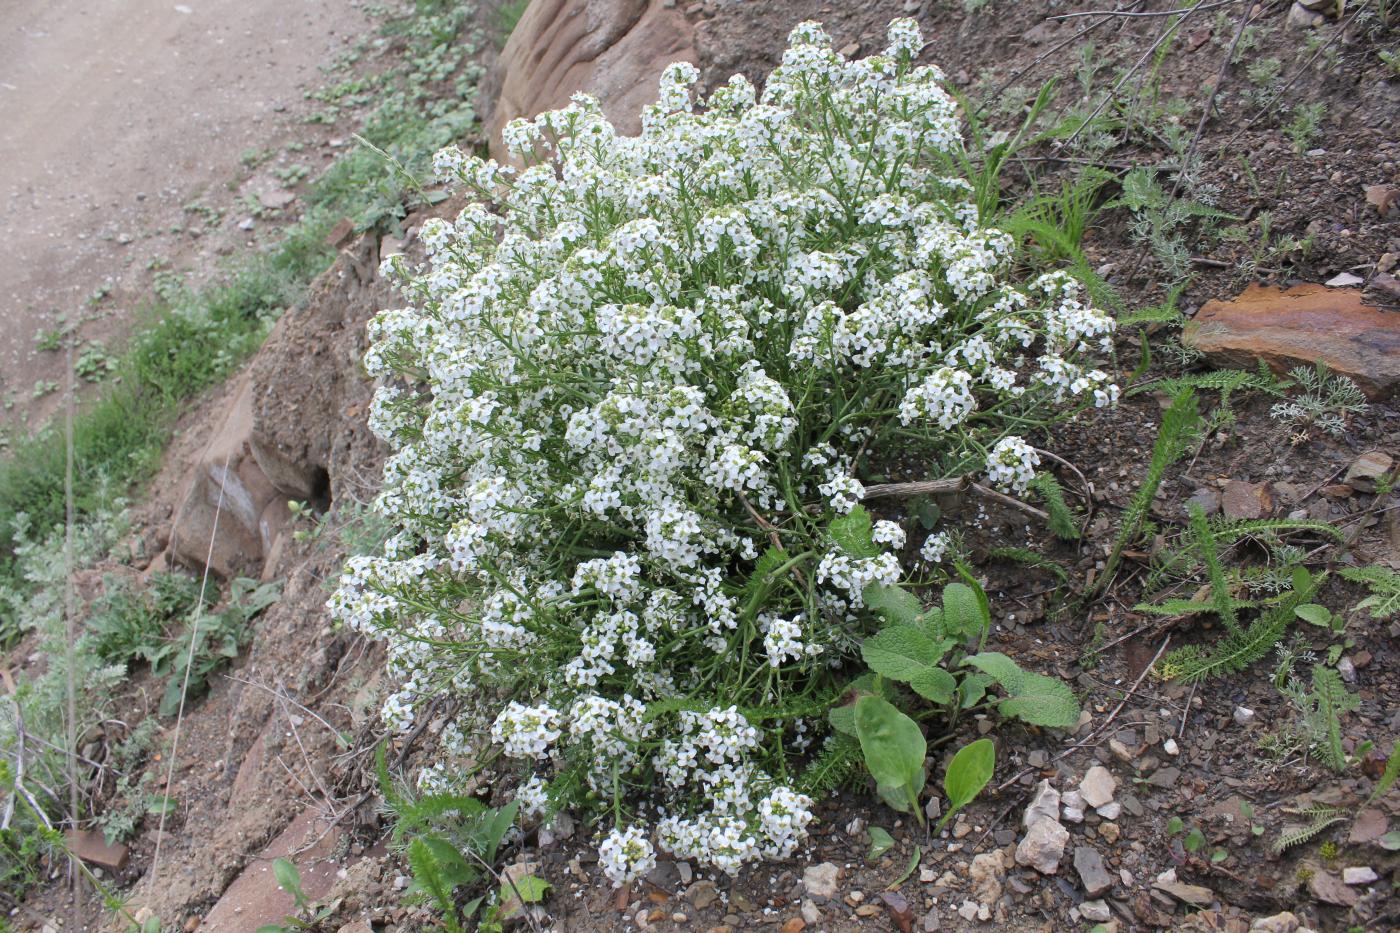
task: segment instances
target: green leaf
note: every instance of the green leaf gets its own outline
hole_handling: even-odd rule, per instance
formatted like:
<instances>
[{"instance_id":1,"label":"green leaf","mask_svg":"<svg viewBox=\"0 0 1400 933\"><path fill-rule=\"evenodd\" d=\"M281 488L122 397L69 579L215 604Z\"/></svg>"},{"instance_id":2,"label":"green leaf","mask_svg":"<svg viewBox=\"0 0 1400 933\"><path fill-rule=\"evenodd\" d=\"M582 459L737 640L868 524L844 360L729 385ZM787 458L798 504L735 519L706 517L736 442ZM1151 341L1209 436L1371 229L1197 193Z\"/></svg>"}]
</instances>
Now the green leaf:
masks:
<instances>
[{"instance_id":1,"label":"green leaf","mask_svg":"<svg viewBox=\"0 0 1400 933\"><path fill-rule=\"evenodd\" d=\"M308 900L302 889L299 871L293 862L283 857L275 859L272 866L275 880L283 890L292 895L298 907L302 907Z\"/></svg>"},{"instance_id":2,"label":"green leaf","mask_svg":"<svg viewBox=\"0 0 1400 933\"><path fill-rule=\"evenodd\" d=\"M168 815L176 810L177 804L174 798L167 795L163 795L150 801L147 806L147 812L152 815Z\"/></svg>"},{"instance_id":3,"label":"green leaf","mask_svg":"<svg viewBox=\"0 0 1400 933\"><path fill-rule=\"evenodd\" d=\"M913 594L899 586L873 583L865 587L862 593L863 600L868 608L884 617L887 622L895 624L912 624L916 622L923 610L921 603Z\"/></svg>"},{"instance_id":4,"label":"green leaf","mask_svg":"<svg viewBox=\"0 0 1400 933\"><path fill-rule=\"evenodd\" d=\"M967 657L964 663L975 667L994 678L1009 696L998 705L1003 715L1016 717L1031 724L1054 728L1071 728L1079 722L1080 708L1072 690L1061 681L1055 678L1022 670L1012 659L998 652L985 652Z\"/></svg>"},{"instance_id":5,"label":"green leaf","mask_svg":"<svg viewBox=\"0 0 1400 933\"><path fill-rule=\"evenodd\" d=\"M1228 859L1229 855L1225 849L1221 848L1217 848L1211 855L1211 863L1217 863L1222 862Z\"/></svg>"},{"instance_id":6,"label":"green leaf","mask_svg":"<svg viewBox=\"0 0 1400 933\"><path fill-rule=\"evenodd\" d=\"M862 657L870 669L883 676L908 684L923 697L939 704L950 703L957 683L950 673L937 666L950 646L950 642L934 640L925 630L913 625L896 625L888 628L865 640L861 645Z\"/></svg>"},{"instance_id":7,"label":"green leaf","mask_svg":"<svg viewBox=\"0 0 1400 933\"><path fill-rule=\"evenodd\" d=\"M452 888L474 881L480 874L479 870L464 857L453 843L446 839L434 834L421 837L430 851L435 863L437 871L445 884Z\"/></svg>"},{"instance_id":8,"label":"green leaf","mask_svg":"<svg viewBox=\"0 0 1400 933\"><path fill-rule=\"evenodd\" d=\"M829 526L829 535L836 544L849 555L855 557L874 557L879 555L882 550L873 543L873 527L869 513L859 504L849 514L833 519Z\"/></svg>"},{"instance_id":9,"label":"green leaf","mask_svg":"<svg viewBox=\"0 0 1400 933\"><path fill-rule=\"evenodd\" d=\"M1184 826L1183 820L1177 816L1172 816L1169 820L1166 826L1167 832L1171 835L1175 835L1183 830Z\"/></svg>"},{"instance_id":10,"label":"green leaf","mask_svg":"<svg viewBox=\"0 0 1400 933\"><path fill-rule=\"evenodd\" d=\"M855 712L854 703L831 707L828 713L828 720L833 729L842 734L856 737Z\"/></svg>"},{"instance_id":11,"label":"green leaf","mask_svg":"<svg viewBox=\"0 0 1400 933\"><path fill-rule=\"evenodd\" d=\"M258 927L254 933L287 933L286 928L276 924L269 924ZM156 921L154 927L149 927L149 920L147 926L143 926L143 933L147 933L148 930L152 930L156 933L160 933L160 921L156 918L151 918Z\"/></svg>"},{"instance_id":12,"label":"green leaf","mask_svg":"<svg viewBox=\"0 0 1400 933\"><path fill-rule=\"evenodd\" d=\"M915 870L920 864L922 857L922 849L916 845L909 862L902 874L888 885L886 887L886 891L892 891L897 889L906 881L910 878Z\"/></svg>"},{"instance_id":13,"label":"green leaf","mask_svg":"<svg viewBox=\"0 0 1400 933\"><path fill-rule=\"evenodd\" d=\"M973 800L991 779L995 766L995 747L990 739L983 738L976 740L961 748L949 762L943 782L950 806L939 824L940 828L956 813Z\"/></svg>"},{"instance_id":14,"label":"green leaf","mask_svg":"<svg viewBox=\"0 0 1400 933\"><path fill-rule=\"evenodd\" d=\"M1204 845L1206 840L1202 831L1197 827L1193 827L1187 835L1183 843L1186 851L1194 854Z\"/></svg>"},{"instance_id":15,"label":"green leaf","mask_svg":"<svg viewBox=\"0 0 1400 933\"><path fill-rule=\"evenodd\" d=\"M534 875L528 875L514 879L513 888L511 883L502 883L502 898L507 898L512 894L517 895L523 903L538 903L544 899L546 893L551 886L547 881Z\"/></svg>"},{"instance_id":16,"label":"green leaf","mask_svg":"<svg viewBox=\"0 0 1400 933\"><path fill-rule=\"evenodd\" d=\"M481 831L473 840L479 853L486 863L494 863L500 843L515 821L520 804L518 799L494 811L482 827Z\"/></svg>"},{"instance_id":17,"label":"green leaf","mask_svg":"<svg viewBox=\"0 0 1400 933\"><path fill-rule=\"evenodd\" d=\"M961 679L959 690L962 698L960 705L961 709L969 709L981 702L986 693L987 688L995 681L991 676L980 672L965 674Z\"/></svg>"},{"instance_id":18,"label":"green leaf","mask_svg":"<svg viewBox=\"0 0 1400 933\"><path fill-rule=\"evenodd\" d=\"M990 628L990 617L985 596L964 583L950 583L944 590L942 596L944 619L944 624L949 634L964 638L980 637Z\"/></svg>"},{"instance_id":19,"label":"green leaf","mask_svg":"<svg viewBox=\"0 0 1400 933\"><path fill-rule=\"evenodd\" d=\"M881 697L866 695L856 701L854 718L857 734L868 769L887 800L896 792L897 810L923 816L918 807L918 797L925 777L924 762L927 752L927 744L921 731L914 721Z\"/></svg>"},{"instance_id":20,"label":"green leaf","mask_svg":"<svg viewBox=\"0 0 1400 933\"><path fill-rule=\"evenodd\" d=\"M1373 803L1385 794L1400 776L1400 740L1396 740L1392 747L1391 751L1381 777L1366 800L1366 805Z\"/></svg>"},{"instance_id":21,"label":"green leaf","mask_svg":"<svg viewBox=\"0 0 1400 933\"><path fill-rule=\"evenodd\" d=\"M873 860L878 858L894 846L895 841L889 832L879 826L871 826L868 830L871 840L871 844L867 859Z\"/></svg>"},{"instance_id":22,"label":"green leaf","mask_svg":"<svg viewBox=\"0 0 1400 933\"><path fill-rule=\"evenodd\" d=\"M1315 603L1307 603L1294 608L1295 615L1304 621L1317 626L1330 629L1332 622L1332 612L1323 606Z\"/></svg>"},{"instance_id":23,"label":"green leaf","mask_svg":"<svg viewBox=\"0 0 1400 933\"><path fill-rule=\"evenodd\" d=\"M926 530L931 532L941 517L941 510L930 496L919 496L911 502L912 510L919 523Z\"/></svg>"},{"instance_id":24,"label":"green leaf","mask_svg":"<svg viewBox=\"0 0 1400 933\"><path fill-rule=\"evenodd\" d=\"M1390 831L1381 836L1379 840L1380 846L1389 851L1393 851L1400 850L1400 831Z\"/></svg>"}]
</instances>

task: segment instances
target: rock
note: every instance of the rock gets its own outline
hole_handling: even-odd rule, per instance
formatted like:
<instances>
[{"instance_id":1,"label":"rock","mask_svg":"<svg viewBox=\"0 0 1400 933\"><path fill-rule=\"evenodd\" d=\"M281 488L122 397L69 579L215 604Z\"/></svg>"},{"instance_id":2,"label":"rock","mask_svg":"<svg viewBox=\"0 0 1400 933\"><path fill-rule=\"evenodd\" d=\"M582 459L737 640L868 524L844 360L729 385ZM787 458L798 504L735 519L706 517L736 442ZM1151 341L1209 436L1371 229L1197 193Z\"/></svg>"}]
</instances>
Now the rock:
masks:
<instances>
[{"instance_id":1,"label":"rock","mask_svg":"<svg viewBox=\"0 0 1400 933\"><path fill-rule=\"evenodd\" d=\"M685 891L685 898L698 910L704 910L711 906L719 900L719 894L714 882L707 879L703 879L696 882Z\"/></svg>"},{"instance_id":2,"label":"rock","mask_svg":"<svg viewBox=\"0 0 1400 933\"><path fill-rule=\"evenodd\" d=\"M1079 786L1079 793L1087 805L1096 808L1103 806L1113 800L1117 784L1116 780L1108 770L1100 765L1095 765L1087 771Z\"/></svg>"},{"instance_id":3,"label":"rock","mask_svg":"<svg viewBox=\"0 0 1400 933\"><path fill-rule=\"evenodd\" d=\"M883 892L881 898L890 917L897 928L903 933L911 933L913 921L913 912L907 898L898 892Z\"/></svg>"},{"instance_id":4,"label":"rock","mask_svg":"<svg viewBox=\"0 0 1400 933\"><path fill-rule=\"evenodd\" d=\"M878 915L881 911L879 906L874 904L865 904L856 908L855 912L858 917L867 918L871 918Z\"/></svg>"},{"instance_id":5,"label":"rock","mask_svg":"<svg viewBox=\"0 0 1400 933\"><path fill-rule=\"evenodd\" d=\"M1255 711L1249 708L1242 706L1237 706L1233 713L1234 720L1238 725L1247 726L1251 724L1255 717Z\"/></svg>"},{"instance_id":6,"label":"rock","mask_svg":"<svg viewBox=\"0 0 1400 933\"><path fill-rule=\"evenodd\" d=\"M1348 657L1342 657L1337 664L1337 671L1343 681L1349 684L1355 684L1357 680L1356 669L1353 661Z\"/></svg>"},{"instance_id":7,"label":"rock","mask_svg":"<svg viewBox=\"0 0 1400 933\"><path fill-rule=\"evenodd\" d=\"M1326 18L1323 14L1310 11L1301 2L1295 2L1289 10L1285 23L1290 27L1299 29L1310 28L1323 24Z\"/></svg>"},{"instance_id":8,"label":"rock","mask_svg":"<svg viewBox=\"0 0 1400 933\"><path fill-rule=\"evenodd\" d=\"M68 844L74 855L89 865L97 866L115 874L123 870L127 865L129 854L127 846L119 843L108 844L101 833L87 830L70 830L67 834Z\"/></svg>"},{"instance_id":9,"label":"rock","mask_svg":"<svg viewBox=\"0 0 1400 933\"><path fill-rule=\"evenodd\" d=\"M264 560L292 518L285 495L280 492L260 466L252 450L253 416L253 385L245 375L234 383L229 411L193 465L192 474L175 515L170 537L171 557L200 571L206 566L219 577L258 576Z\"/></svg>"},{"instance_id":10,"label":"rock","mask_svg":"<svg viewBox=\"0 0 1400 933\"><path fill-rule=\"evenodd\" d=\"M1334 874L1324 870L1316 870L1308 880L1308 890L1320 901L1342 907L1353 907L1359 899L1359 895Z\"/></svg>"},{"instance_id":11,"label":"rock","mask_svg":"<svg viewBox=\"0 0 1400 933\"><path fill-rule=\"evenodd\" d=\"M1377 481L1388 474L1394 466L1393 458L1384 452L1372 450L1362 454L1350 467L1344 477L1344 483L1362 492L1371 493L1375 491Z\"/></svg>"},{"instance_id":12,"label":"rock","mask_svg":"<svg viewBox=\"0 0 1400 933\"><path fill-rule=\"evenodd\" d=\"M1344 272L1335 276L1323 284L1330 288L1334 288L1353 287L1359 285L1364 284L1364 279L1351 273Z\"/></svg>"},{"instance_id":13,"label":"rock","mask_svg":"<svg viewBox=\"0 0 1400 933\"><path fill-rule=\"evenodd\" d=\"M1180 754L1180 750L1177 742L1172 738L1167 738L1163 744L1163 749L1166 754L1174 757Z\"/></svg>"},{"instance_id":14,"label":"rock","mask_svg":"<svg viewBox=\"0 0 1400 933\"><path fill-rule=\"evenodd\" d=\"M1378 875L1370 866L1363 867L1348 867L1343 869L1343 882L1348 885L1363 885L1372 883L1378 880Z\"/></svg>"},{"instance_id":15,"label":"rock","mask_svg":"<svg viewBox=\"0 0 1400 933\"><path fill-rule=\"evenodd\" d=\"M1148 783L1158 788L1169 789L1175 785L1180 776L1180 769L1175 767L1158 768L1148 779Z\"/></svg>"},{"instance_id":16,"label":"rock","mask_svg":"<svg viewBox=\"0 0 1400 933\"><path fill-rule=\"evenodd\" d=\"M241 220L237 225L238 229L244 231L252 231L255 227L255 222L252 217L248 217Z\"/></svg>"},{"instance_id":17,"label":"rock","mask_svg":"<svg viewBox=\"0 0 1400 933\"><path fill-rule=\"evenodd\" d=\"M1031 801L1023 815L1022 827L1028 829L1041 819L1046 818L1056 821L1060 819L1060 807L1061 797L1058 791L1052 787L1048 780L1042 780L1037 786Z\"/></svg>"},{"instance_id":18,"label":"rock","mask_svg":"<svg viewBox=\"0 0 1400 933\"><path fill-rule=\"evenodd\" d=\"M1016 849L1015 857L1018 864L1031 867L1044 874L1055 874L1069 838L1069 833L1058 821L1047 818L1043 818L1031 827Z\"/></svg>"},{"instance_id":19,"label":"rock","mask_svg":"<svg viewBox=\"0 0 1400 933\"><path fill-rule=\"evenodd\" d=\"M1226 485L1222 493L1222 511L1226 517L1234 519L1258 519L1266 516L1272 512L1274 505L1273 497L1267 484L1255 484L1238 480L1231 480Z\"/></svg>"},{"instance_id":20,"label":"rock","mask_svg":"<svg viewBox=\"0 0 1400 933\"><path fill-rule=\"evenodd\" d=\"M997 849L990 852L980 854L974 857L969 868L969 877L972 883L972 894L982 904L993 906L1000 900L1003 892L1003 880L1007 866L1002 849Z\"/></svg>"},{"instance_id":21,"label":"rock","mask_svg":"<svg viewBox=\"0 0 1400 933\"><path fill-rule=\"evenodd\" d=\"M1393 299L1400 299L1400 279L1389 273L1381 272L1373 276L1370 284L1371 288L1381 292Z\"/></svg>"},{"instance_id":22,"label":"rock","mask_svg":"<svg viewBox=\"0 0 1400 933\"><path fill-rule=\"evenodd\" d=\"M1154 888L1167 894L1181 902L1201 908L1208 908L1214 902L1215 896L1212 890L1203 886L1188 884L1178 880L1174 868L1159 875L1153 884Z\"/></svg>"},{"instance_id":23,"label":"rock","mask_svg":"<svg viewBox=\"0 0 1400 933\"><path fill-rule=\"evenodd\" d=\"M1368 844L1378 840L1387 832L1387 818L1384 812L1374 807L1370 807L1361 810L1356 816L1348 837L1348 842L1355 844Z\"/></svg>"},{"instance_id":24,"label":"rock","mask_svg":"<svg viewBox=\"0 0 1400 933\"><path fill-rule=\"evenodd\" d=\"M859 54L860 50L860 42L852 42L847 44L838 50L838 54L846 59L850 59Z\"/></svg>"},{"instance_id":25,"label":"rock","mask_svg":"<svg viewBox=\"0 0 1400 933\"><path fill-rule=\"evenodd\" d=\"M957 910L958 914L965 920L970 922L976 919L978 912L979 905L975 902L970 900L964 900Z\"/></svg>"},{"instance_id":26,"label":"rock","mask_svg":"<svg viewBox=\"0 0 1400 933\"><path fill-rule=\"evenodd\" d=\"M331 249L338 250L343 248L353 240L355 233L355 223L348 218L342 218L329 232L324 240Z\"/></svg>"},{"instance_id":27,"label":"rock","mask_svg":"<svg viewBox=\"0 0 1400 933\"><path fill-rule=\"evenodd\" d=\"M1099 852L1090 846L1076 846L1074 850L1073 862L1086 894L1091 898L1096 897L1110 889L1114 883L1114 878L1108 871Z\"/></svg>"},{"instance_id":28,"label":"rock","mask_svg":"<svg viewBox=\"0 0 1400 933\"><path fill-rule=\"evenodd\" d=\"M658 99L658 78L667 65L676 61L697 62L693 26L681 11L650 0L546 0L528 5L482 85L480 101L496 101L484 121L491 156L503 162L510 158L500 138L502 128L515 117L532 118L541 112L566 106L574 93L585 90L599 98L604 113L624 136L639 134L641 107Z\"/></svg>"},{"instance_id":29,"label":"rock","mask_svg":"<svg viewBox=\"0 0 1400 933\"><path fill-rule=\"evenodd\" d=\"M941 802L936 795L930 797L925 806L926 817L931 821L937 821L941 816Z\"/></svg>"},{"instance_id":30,"label":"rock","mask_svg":"<svg viewBox=\"0 0 1400 933\"><path fill-rule=\"evenodd\" d=\"M1389 185L1366 185L1364 189L1366 202L1375 209L1383 219L1394 213L1400 213L1400 188ZM1390 269L1382 269L1379 271L1386 272Z\"/></svg>"},{"instance_id":31,"label":"rock","mask_svg":"<svg viewBox=\"0 0 1400 933\"><path fill-rule=\"evenodd\" d=\"M1098 923L1106 922L1112 919L1111 910L1103 900L1088 900L1079 905L1080 915L1086 920Z\"/></svg>"},{"instance_id":32,"label":"rock","mask_svg":"<svg viewBox=\"0 0 1400 933\"><path fill-rule=\"evenodd\" d=\"M1078 790L1073 790L1065 793L1062 797L1062 820L1078 824L1083 822L1085 806L1082 796Z\"/></svg>"},{"instance_id":33,"label":"rock","mask_svg":"<svg viewBox=\"0 0 1400 933\"><path fill-rule=\"evenodd\" d=\"M1333 372L1352 378L1372 400L1386 399L1400 383L1400 316L1365 304L1357 289L1330 289L1315 283L1284 290L1267 286L1250 286L1234 301L1214 300L1206 303L1183 330L1183 342L1203 352L1214 364L1254 370L1261 359L1274 370L1282 373L1297 365L1324 362Z\"/></svg>"},{"instance_id":34,"label":"rock","mask_svg":"<svg viewBox=\"0 0 1400 933\"><path fill-rule=\"evenodd\" d=\"M800 911L802 918L810 925L814 925L818 923L822 920L822 912L812 900L803 898Z\"/></svg>"},{"instance_id":35,"label":"rock","mask_svg":"<svg viewBox=\"0 0 1400 933\"><path fill-rule=\"evenodd\" d=\"M1098 828L1099 833L1108 843L1112 844L1117 842L1121 835L1121 830L1116 822L1109 821L1101 824Z\"/></svg>"},{"instance_id":36,"label":"rock","mask_svg":"<svg viewBox=\"0 0 1400 933\"><path fill-rule=\"evenodd\" d=\"M1250 927L1250 933L1297 933L1302 926L1301 922L1293 913L1285 911L1272 916L1255 920Z\"/></svg>"},{"instance_id":37,"label":"rock","mask_svg":"<svg viewBox=\"0 0 1400 933\"><path fill-rule=\"evenodd\" d=\"M1199 487L1187 501L1186 505L1194 504L1199 505L1203 512L1208 516L1218 513L1221 507L1221 497L1215 490L1208 487Z\"/></svg>"},{"instance_id":38,"label":"rock","mask_svg":"<svg viewBox=\"0 0 1400 933\"><path fill-rule=\"evenodd\" d=\"M1098 808L1094 811L1101 817L1107 820L1114 820L1118 819L1122 811L1122 804L1116 801L1112 801Z\"/></svg>"},{"instance_id":39,"label":"rock","mask_svg":"<svg viewBox=\"0 0 1400 933\"><path fill-rule=\"evenodd\" d=\"M779 928L779 933L801 933L807 927L807 923L801 916L791 918L782 924Z\"/></svg>"},{"instance_id":40,"label":"rock","mask_svg":"<svg viewBox=\"0 0 1400 933\"><path fill-rule=\"evenodd\" d=\"M826 862L815 866L810 866L804 870L802 881L806 893L813 896L830 899L837 895L840 870L836 865L830 862Z\"/></svg>"},{"instance_id":41,"label":"rock","mask_svg":"<svg viewBox=\"0 0 1400 933\"><path fill-rule=\"evenodd\" d=\"M258 194L258 200L262 207L271 210L280 210L291 204L297 196L292 192L279 189Z\"/></svg>"}]
</instances>

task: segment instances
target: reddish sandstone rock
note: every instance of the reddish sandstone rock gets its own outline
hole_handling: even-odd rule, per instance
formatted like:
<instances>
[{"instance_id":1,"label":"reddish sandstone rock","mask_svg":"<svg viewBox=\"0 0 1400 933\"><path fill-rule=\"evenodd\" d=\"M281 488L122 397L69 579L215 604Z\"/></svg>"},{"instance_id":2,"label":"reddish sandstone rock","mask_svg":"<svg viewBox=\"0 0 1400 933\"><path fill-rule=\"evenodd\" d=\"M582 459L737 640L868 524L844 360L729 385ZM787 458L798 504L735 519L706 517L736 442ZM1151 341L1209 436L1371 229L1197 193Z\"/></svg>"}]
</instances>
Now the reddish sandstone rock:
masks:
<instances>
[{"instance_id":1,"label":"reddish sandstone rock","mask_svg":"<svg viewBox=\"0 0 1400 933\"><path fill-rule=\"evenodd\" d=\"M1331 289L1311 283L1286 290L1258 285L1249 287L1234 301L1209 301L1185 327L1182 342L1203 352L1211 361L1219 365L1253 369L1261 359L1277 372L1284 372L1293 367L1321 361L1334 371L1353 379L1372 400L1388 398L1400 384L1400 315L1364 304L1359 289Z\"/></svg>"},{"instance_id":2,"label":"reddish sandstone rock","mask_svg":"<svg viewBox=\"0 0 1400 933\"><path fill-rule=\"evenodd\" d=\"M697 61L691 24L679 10L660 0L536 0L528 5L488 76L481 97L496 103L485 121L491 156L502 162L509 160L500 139L500 130L514 117L532 118L544 111L565 107L574 93L582 90L598 97L604 113L623 135L639 134L642 107L657 100L659 74L673 61Z\"/></svg>"}]
</instances>

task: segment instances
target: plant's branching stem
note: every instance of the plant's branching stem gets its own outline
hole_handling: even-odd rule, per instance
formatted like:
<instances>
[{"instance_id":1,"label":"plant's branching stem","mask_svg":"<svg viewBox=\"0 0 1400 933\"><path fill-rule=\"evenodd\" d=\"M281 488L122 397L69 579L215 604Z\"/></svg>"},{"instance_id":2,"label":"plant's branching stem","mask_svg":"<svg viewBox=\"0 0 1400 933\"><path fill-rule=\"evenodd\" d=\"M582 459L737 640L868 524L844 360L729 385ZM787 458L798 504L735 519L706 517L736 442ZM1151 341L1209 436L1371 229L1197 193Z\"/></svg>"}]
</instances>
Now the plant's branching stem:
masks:
<instances>
[{"instance_id":1,"label":"plant's branching stem","mask_svg":"<svg viewBox=\"0 0 1400 933\"><path fill-rule=\"evenodd\" d=\"M943 479L901 483L879 484L866 488L864 498L907 497L920 495L971 491L983 497L1017 509L1044 521L1050 520L1047 513L1029 504L970 480L968 475Z\"/></svg>"},{"instance_id":2,"label":"plant's branching stem","mask_svg":"<svg viewBox=\"0 0 1400 933\"><path fill-rule=\"evenodd\" d=\"M1232 4L1240 0L1216 0L1216 2L1207 3L1175 9L1158 11L1144 11L1110 10L1085 11L1063 14L1047 17L1048 20L1065 20L1093 16L1144 18L1171 16L1199 10L1207 10Z\"/></svg>"},{"instance_id":3,"label":"plant's branching stem","mask_svg":"<svg viewBox=\"0 0 1400 933\"><path fill-rule=\"evenodd\" d=\"M1169 21L1155 40L1140 57L1120 78L1110 91L1073 133L1064 140L1065 145L1072 143L1103 111L1115 98L1121 89L1156 52L1161 46L1178 32L1182 26L1203 4L1199 2L1177 18Z\"/></svg>"}]
</instances>

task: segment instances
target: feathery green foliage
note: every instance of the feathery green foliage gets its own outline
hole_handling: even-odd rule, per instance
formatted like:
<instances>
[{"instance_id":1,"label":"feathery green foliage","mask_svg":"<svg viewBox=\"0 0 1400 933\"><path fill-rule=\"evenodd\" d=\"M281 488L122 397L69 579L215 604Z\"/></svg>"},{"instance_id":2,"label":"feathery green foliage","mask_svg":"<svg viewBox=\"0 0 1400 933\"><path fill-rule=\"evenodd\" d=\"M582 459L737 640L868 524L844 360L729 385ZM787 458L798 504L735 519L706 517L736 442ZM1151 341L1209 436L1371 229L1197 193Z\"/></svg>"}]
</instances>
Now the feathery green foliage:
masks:
<instances>
[{"instance_id":1,"label":"feathery green foliage","mask_svg":"<svg viewBox=\"0 0 1400 933\"><path fill-rule=\"evenodd\" d=\"M1103 572L1096 582L1092 592L1101 593L1112 579L1121 560L1123 550L1135 539L1150 511L1152 503L1168 469L1184 454L1201 423L1193 388L1187 387L1177 394L1164 415L1143 480L1121 519L1118 533Z\"/></svg>"},{"instance_id":2,"label":"feathery green foliage","mask_svg":"<svg viewBox=\"0 0 1400 933\"><path fill-rule=\"evenodd\" d=\"M1078 517L1066 502L1063 489L1056 478L1047 471L1036 474L1027 487L1036 493L1049 515L1048 525L1054 534L1064 540L1077 540L1080 536Z\"/></svg>"},{"instance_id":3,"label":"feathery green foliage","mask_svg":"<svg viewBox=\"0 0 1400 933\"><path fill-rule=\"evenodd\" d=\"M1365 585L1370 590L1370 595L1357 604L1355 609L1368 611L1373 618L1379 620L1389 619L1400 612L1400 574L1388 568L1373 565L1364 567L1343 567L1338 572L1340 576L1348 581Z\"/></svg>"}]
</instances>

